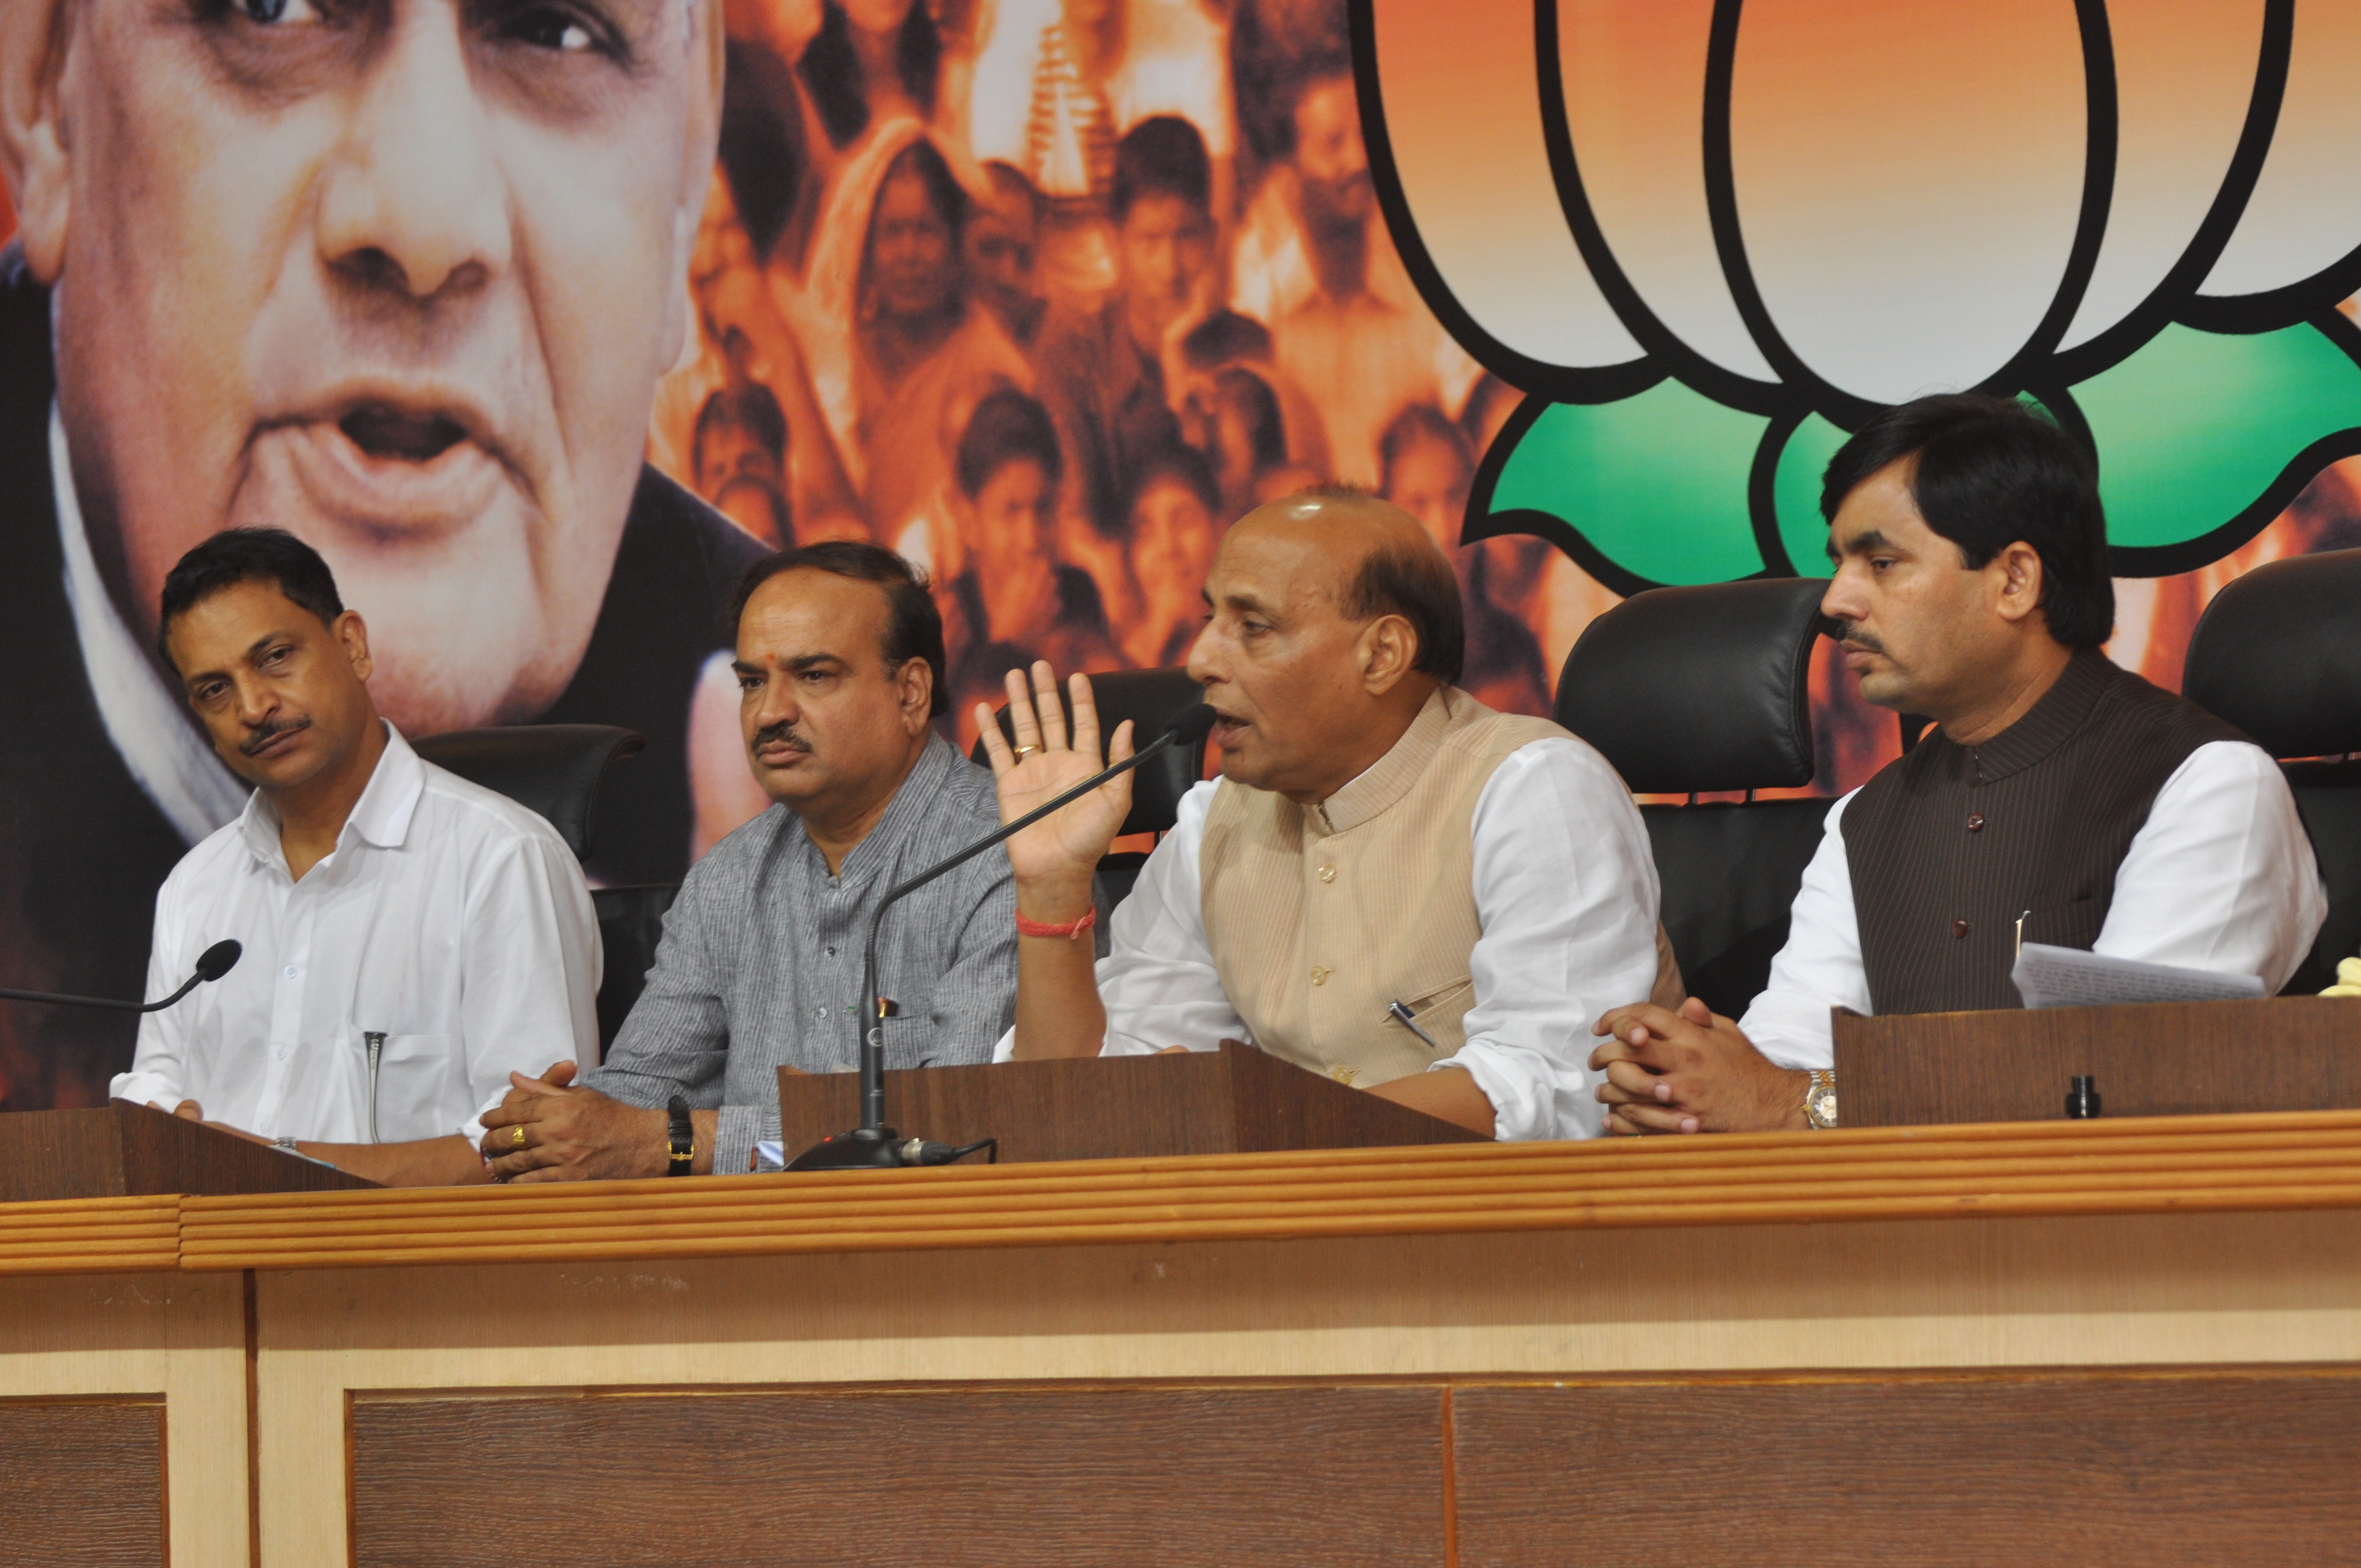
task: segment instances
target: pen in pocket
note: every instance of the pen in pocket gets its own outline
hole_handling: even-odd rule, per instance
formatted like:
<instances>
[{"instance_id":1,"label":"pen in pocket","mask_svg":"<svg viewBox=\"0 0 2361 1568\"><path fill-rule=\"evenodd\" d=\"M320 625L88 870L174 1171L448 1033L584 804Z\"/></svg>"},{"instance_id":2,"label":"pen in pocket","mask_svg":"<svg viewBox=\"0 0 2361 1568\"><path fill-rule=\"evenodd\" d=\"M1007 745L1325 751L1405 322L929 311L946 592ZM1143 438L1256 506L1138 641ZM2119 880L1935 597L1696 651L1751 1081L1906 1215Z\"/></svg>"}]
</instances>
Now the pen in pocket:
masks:
<instances>
[{"instance_id":1,"label":"pen in pocket","mask_svg":"<svg viewBox=\"0 0 2361 1568\"><path fill-rule=\"evenodd\" d=\"M1400 1000L1394 1000L1389 1003L1389 1013L1397 1021L1408 1028L1431 1048L1440 1050L1440 1046L1433 1038L1419 1026L1411 1009Z\"/></svg>"}]
</instances>

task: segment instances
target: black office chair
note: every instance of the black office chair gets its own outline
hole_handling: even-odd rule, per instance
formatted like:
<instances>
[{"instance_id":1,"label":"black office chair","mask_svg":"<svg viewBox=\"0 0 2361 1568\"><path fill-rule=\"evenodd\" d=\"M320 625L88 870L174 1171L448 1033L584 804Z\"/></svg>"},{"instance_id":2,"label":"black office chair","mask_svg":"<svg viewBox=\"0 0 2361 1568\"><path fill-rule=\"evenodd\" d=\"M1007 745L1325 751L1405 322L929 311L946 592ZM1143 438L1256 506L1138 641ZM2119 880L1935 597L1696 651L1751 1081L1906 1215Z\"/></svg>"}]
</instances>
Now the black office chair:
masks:
<instances>
[{"instance_id":1,"label":"black office chair","mask_svg":"<svg viewBox=\"0 0 2361 1568\"><path fill-rule=\"evenodd\" d=\"M646 740L632 730L611 726L567 724L515 726L452 731L414 740L413 750L423 759L533 809L550 822L579 859L588 859L598 789L609 764L643 751Z\"/></svg>"},{"instance_id":2,"label":"black office chair","mask_svg":"<svg viewBox=\"0 0 2361 1568\"><path fill-rule=\"evenodd\" d=\"M1126 718L1134 723L1135 745L1144 745L1160 733L1174 717L1203 699L1200 686L1181 668L1093 674L1091 680L1104 739ZM1202 739L1192 744L1174 747L1134 771L1132 807L1121 829L1122 836L1169 831L1176 823L1180 800L1203 775L1206 742ZM1101 863L1098 875L1109 912L1128 894L1147 858L1143 853L1127 852L1109 855ZM1014 744L1013 728L1005 703L994 714L1005 736ZM1060 701L1071 725L1071 700L1061 685ZM976 762L986 761L981 739L971 752Z\"/></svg>"},{"instance_id":3,"label":"black office chair","mask_svg":"<svg viewBox=\"0 0 2361 1568\"><path fill-rule=\"evenodd\" d=\"M2285 559L2256 568L2219 590L2201 618L2184 658L2183 695L2247 735L2281 762L2326 883L2330 912L2312 950L2284 990L2287 994L2314 993L2334 981L2337 960L2361 951L2361 549Z\"/></svg>"},{"instance_id":4,"label":"black office chair","mask_svg":"<svg viewBox=\"0 0 2361 1568\"><path fill-rule=\"evenodd\" d=\"M1821 840L1828 799L1752 801L1752 790L1806 785L1815 773L1808 689L1812 651L1824 623L1817 609L1827 585L1817 579L1773 579L1643 591L1596 619L1569 653L1558 687L1554 717L1601 752L1634 792L1644 794L1749 793L1748 802L1642 806L1662 890L1661 916L1690 992L1721 1014L1737 1017L1764 987L1773 958L1784 942L1800 877Z\"/></svg>"},{"instance_id":5,"label":"black office chair","mask_svg":"<svg viewBox=\"0 0 2361 1568\"><path fill-rule=\"evenodd\" d=\"M626 729L594 725L542 725L469 729L421 738L412 743L421 757L533 809L551 822L579 859L588 858L599 785L609 765L643 751L644 738ZM597 999L601 1057L643 988L665 914L679 889L676 883L593 889L592 901L599 923L604 957L602 983Z\"/></svg>"}]
</instances>

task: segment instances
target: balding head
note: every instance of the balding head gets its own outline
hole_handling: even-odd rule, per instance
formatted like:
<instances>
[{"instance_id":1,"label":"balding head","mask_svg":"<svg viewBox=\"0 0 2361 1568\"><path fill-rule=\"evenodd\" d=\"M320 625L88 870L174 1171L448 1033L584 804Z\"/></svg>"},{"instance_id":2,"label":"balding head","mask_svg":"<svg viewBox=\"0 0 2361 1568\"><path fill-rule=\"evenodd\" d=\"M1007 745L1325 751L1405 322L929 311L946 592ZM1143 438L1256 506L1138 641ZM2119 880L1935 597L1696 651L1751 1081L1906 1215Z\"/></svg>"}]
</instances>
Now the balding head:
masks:
<instances>
[{"instance_id":1,"label":"balding head","mask_svg":"<svg viewBox=\"0 0 2361 1568\"><path fill-rule=\"evenodd\" d=\"M1464 627L1455 574L1423 526L1412 515L1355 487L1322 486L1275 499L1248 513L1225 536L1206 588L1211 617L1190 658L1190 669L1224 720L1215 731L1227 777L1307 802L1322 800L1390 749L1436 687L1457 678L1464 652Z\"/></svg>"}]
</instances>

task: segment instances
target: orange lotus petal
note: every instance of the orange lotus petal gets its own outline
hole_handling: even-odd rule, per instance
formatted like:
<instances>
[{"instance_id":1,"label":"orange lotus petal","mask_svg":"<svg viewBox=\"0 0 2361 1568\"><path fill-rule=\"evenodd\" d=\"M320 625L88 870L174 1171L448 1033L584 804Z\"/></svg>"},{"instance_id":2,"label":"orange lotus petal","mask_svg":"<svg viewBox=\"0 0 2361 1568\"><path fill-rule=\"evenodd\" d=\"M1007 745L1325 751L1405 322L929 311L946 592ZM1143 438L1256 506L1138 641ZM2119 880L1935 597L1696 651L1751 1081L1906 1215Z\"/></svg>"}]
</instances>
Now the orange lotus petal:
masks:
<instances>
[{"instance_id":1,"label":"orange lotus petal","mask_svg":"<svg viewBox=\"0 0 2361 1568\"><path fill-rule=\"evenodd\" d=\"M1600 367L1630 363L1642 353L1591 280L1560 208L1542 129L1531 0L1374 0L1372 38L1380 77L1381 111L1413 229L1456 301L1483 331L1515 353L1554 367Z\"/></svg>"},{"instance_id":2,"label":"orange lotus petal","mask_svg":"<svg viewBox=\"0 0 2361 1568\"><path fill-rule=\"evenodd\" d=\"M2117 159L2107 226L2084 300L2059 345L2070 350L2114 326L2144 302L2184 253L2219 193L2249 113L2263 40L2264 0L2137 0L2109 8L2118 105Z\"/></svg>"},{"instance_id":3,"label":"orange lotus petal","mask_svg":"<svg viewBox=\"0 0 2361 1568\"><path fill-rule=\"evenodd\" d=\"M2084 176L2087 127L2081 38L2072 0L1750 0L1738 26L1730 110L1734 197L1746 258L1773 327L1807 368L1843 392L1883 403L1982 381L2014 359L2053 305L2076 237Z\"/></svg>"},{"instance_id":4,"label":"orange lotus petal","mask_svg":"<svg viewBox=\"0 0 2361 1568\"><path fill-rule=\"evenodd\" d=\"M1733 374L1767 383L1776 378L1733 303L1710 230L1702 147L1707 63L1714 0L1556 0L1563 95L1582 188L1613 258L1648 310L1690 350Z\"/></svg>"},{"instance_id":5,"label":"orange lotus petal","mask_svg":"<svg viewBox=\"0 0 2361 1568\"><path fill-rule=\"evenodd\" d=\"M2263 293L2310 280L2361 246L2361 97L2352 79L2361 58L2361 5L2306 2L2296 6L2287 90L2269 153L2241 224L2200 291L2208 297L2227 297Z\"/></svg>"}]
</instances>

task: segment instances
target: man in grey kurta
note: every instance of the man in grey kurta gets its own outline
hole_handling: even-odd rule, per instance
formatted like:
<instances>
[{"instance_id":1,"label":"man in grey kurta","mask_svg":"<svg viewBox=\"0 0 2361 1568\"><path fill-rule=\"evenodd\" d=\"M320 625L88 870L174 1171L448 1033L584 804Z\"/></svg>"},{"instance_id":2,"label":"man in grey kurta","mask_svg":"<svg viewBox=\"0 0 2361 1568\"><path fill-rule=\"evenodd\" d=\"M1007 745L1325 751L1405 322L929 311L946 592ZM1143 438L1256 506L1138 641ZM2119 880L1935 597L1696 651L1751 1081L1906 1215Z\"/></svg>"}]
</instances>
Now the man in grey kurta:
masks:
<instances>
[{"instance_id":1,"label":"man in grey kurta","mask_svg":"<svg viewBox=\"0 0 2361 1568\"><path fill-rule=\"evenodd\" d=\"M740 592L736 659L750 766L776 805L722 840L691 870L667 917L652 973L604 1064L576 1083L562 1065L538 1080L520 1078L502 1106L486 1114L482 1150L500 1180L663 1175L671 1162L667 1102L679 1095L692 1107L693 1173L747 1171L756 1141L778 1136L777 1069L829 1073L855 1069L862 948L870 917L886 890L999 826L994 781L932 732L929 720L943 708L941 627L930 596L900 558L872 544L810 545L758 562ZM1013 1019L1016 934L1013 882L1005 854L983 854L895 904L880 928L878 984L898 1005L884 1036L888 1067L983 1063Z\"/></svg>"}]
</instances>

